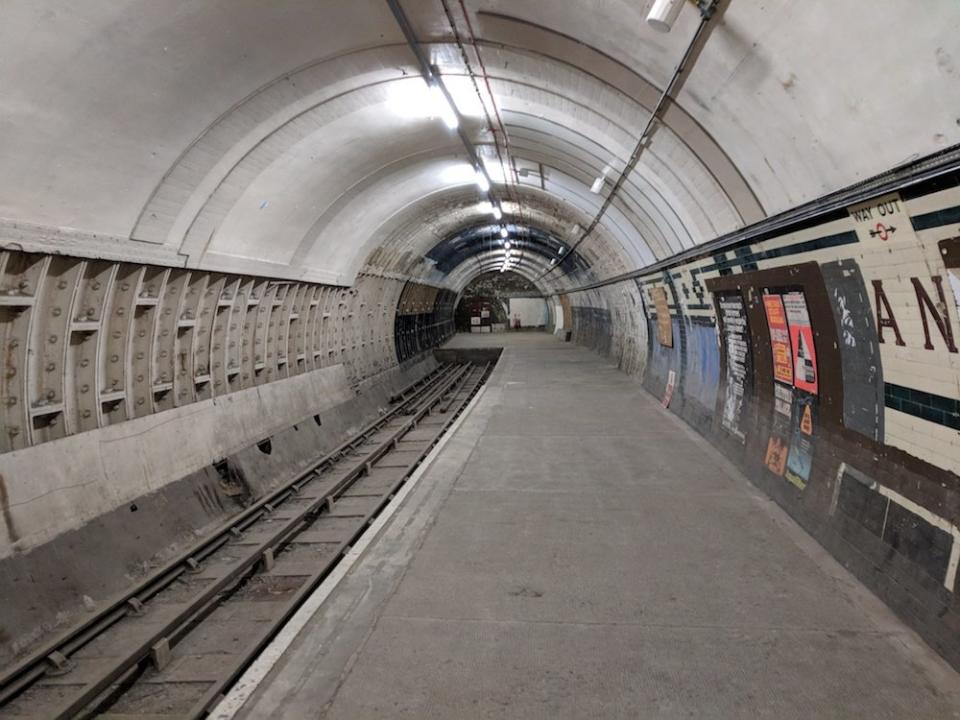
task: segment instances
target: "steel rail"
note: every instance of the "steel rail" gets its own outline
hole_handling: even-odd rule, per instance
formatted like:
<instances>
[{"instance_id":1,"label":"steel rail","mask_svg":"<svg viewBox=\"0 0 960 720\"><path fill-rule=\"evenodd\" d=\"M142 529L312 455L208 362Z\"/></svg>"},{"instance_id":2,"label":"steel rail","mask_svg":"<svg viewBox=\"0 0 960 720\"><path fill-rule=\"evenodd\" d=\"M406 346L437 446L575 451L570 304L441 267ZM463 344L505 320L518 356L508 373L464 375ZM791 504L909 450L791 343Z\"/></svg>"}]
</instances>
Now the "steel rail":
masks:
<instances>
[{"instance_id":1,"label":"steel rail","mask_svg":"<svg viewBox=\"0 0 960 720\"><path fill-rule=\"evenodd\" d=\"M257 571L258 564L271 561L285 545L306 528L323 512L332 512L336 500L360 478L369 472L372 465L396 446L400 438L417 427L418 422L452 385L468 372L470 366L460 366L456 371L440 380L437 386L428 388L427 399L434 401L424 405L406 422L339 480L262 541L248 550L246 556L228 572L195 595L175 617L139 641L131 651L89 683L52 717L56 720L65 720L76 717L96 716L104 705L114 702L130 688L122 686L115 691L110 688L149 662L152 648L161 643L172 649L220 604L224 594L235 589ZM210 689L192 717L203 715L207 706L218 699L225 681ZM350 543L344 543L334 557L338 561L349 549ZM258 650L277 629L275 623L269 636L257 641ZM316 573L307 584L314 587L322 580ZM97 707L84 715L85 710L95 703ZM284 613L284 620L290 616Z\"/></svg>"},{"instance_id":2,"label":"steel rail","mask_svg":"<svg viewBox=\"0 0 960 720\"><path fill-rule=\"evenodd\" d=\"M400 390L392 394L388 399L389 404L394 404L405 399L407 395L415 391L419 388L433 380L436 374L443 367L439 367L432 372L409 384Z\"/></svg>"},{"instance_id":3,"label":"steel rail","mask_svg":"<svg viewBox=\"0 0 960 720\"><path fill-rule=\"evenodd\" d=\"M455 401L460 390L468 382L468 378L464 378L462 382L458 383L456 388L447 393L445 402L441 402L438 407L438 411L442 414L446 414ZM483 366L483 373L485 376L489 369L489 362Z\"/></svg>"},{"instance_id":4,"label":"steel rail","mask_svg":"<svg viewBox=\"0 0 960 720\"><path fill-rule=\"evenodd\" d=\"M253 646L244 655L242 661L233 667L221 682L212 686L185 717L192 719L202 717L214 708L226 691L243 673L308 597L333 570L382 512L463 410L477 391L488 374L489 363L482 368L463 375L463 381L457 383L461 389L468 388L466 395L460 399L457 411L445 420L427 446L417 456L406 469L402 477L387 490L373 509L365 515L355 531L344 541L324 567L317 572L302 586L298 589L283 611L278 620L262 633ZM416 422L412 422L412 427L416 428ZM429 413L429 407L422 412Z\"/></svg>"},{"instance_id":5,"label":"steel rail","mask_svg":"<svg viewBox=\"0 0 960 720\"><path fill-rule=\"evenodd\" d=\"M296 493L316 476L317 471L337 461L395 418L430 389L429 384L400 405L365 426L357 433L311 464L310 468L297 474L248 508L227 520L206 539L182 553L120 596L95 616L49 641L0 675L0 708L49 672L60 674L70 669L69 656L125 618L141 612L143 604L219 549L237 535ZM444 383L458 370L450 365L439 367L428 376L435 383Z\"/></svg>"}]
</instances>

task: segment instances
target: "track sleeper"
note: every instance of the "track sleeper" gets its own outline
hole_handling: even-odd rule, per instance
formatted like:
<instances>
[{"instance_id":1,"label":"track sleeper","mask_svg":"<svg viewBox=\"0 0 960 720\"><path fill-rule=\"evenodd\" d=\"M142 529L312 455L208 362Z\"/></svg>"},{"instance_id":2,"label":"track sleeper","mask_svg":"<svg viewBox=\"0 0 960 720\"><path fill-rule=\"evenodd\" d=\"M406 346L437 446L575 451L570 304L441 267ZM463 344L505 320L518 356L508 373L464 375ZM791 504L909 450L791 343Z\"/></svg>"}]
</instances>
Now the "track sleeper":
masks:
<instances>
[{"instance_id":1,"label":"track sleeper","mask_svg":"<svg viewBox=\"0 0 960 720\"><path fill-rule=\"evenodd\" d=\"M51 676L60 676L68 673L73 669L74 665L70 659L58 651L52 651L45 659L48 666L45 674Z\"/></svg>"},{"instance_id":2,"label":"track sleeper","mask_svg":"<svg viewBox=\"0 0 960 720\"><path fill-rule=\"evenodd\" d=\"M261 557L262 571L267 572L272 570L275 564L275 558L273 548L267 548L263 553Z\"/></svg>"},{"instance_id":3,"label":"track sleeper","mask_svg":"<svg viewBox=\"0 0 960 720\"><path fill-rule=\"evenodd\" d=\"M168 666L172 658L171 650L168 639L164 637L151 646L150 651L150 659L156 670L161 671Z\"/></svg>"}]
</instances>

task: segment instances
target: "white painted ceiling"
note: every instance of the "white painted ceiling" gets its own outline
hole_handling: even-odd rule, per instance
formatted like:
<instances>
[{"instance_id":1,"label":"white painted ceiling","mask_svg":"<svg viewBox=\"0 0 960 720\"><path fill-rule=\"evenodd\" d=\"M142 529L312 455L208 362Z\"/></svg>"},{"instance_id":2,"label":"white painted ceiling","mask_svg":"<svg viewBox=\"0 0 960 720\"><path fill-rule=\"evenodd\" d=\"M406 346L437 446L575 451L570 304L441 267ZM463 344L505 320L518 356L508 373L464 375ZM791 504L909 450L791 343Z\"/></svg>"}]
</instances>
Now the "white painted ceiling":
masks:
<instances>
[{"instance_id":1,"label":"white painted ceiling","mask_svg":"<svg viewBox=\"0 0 960 720\"><path fill-rule=\"evenodd\" d=\"M440 275L425 256L440 240L491 220L465 165L467 156L455 132L401 101L424 93L416 62L384 0L5 0L0 6L0 210L4 223L77 230L76 253L89 253L84 236L110 237L118 255L171 257L188 266L350 284L359 272L373 272L461 287L485 265ZM676 102L600 227L581 248L597 277L636 268L960 140L960 5L951 0L889 0L731 0L722 11ZM694 32L699 12L689 4L670 34L655 33L643 23L650 0L400 0L418 36L457 101L470 140L492 156L497 147L510 166L507 184L494 186L510 223L539 227L566 243L593 218ZM549 266L544 258L530 259L524 274L536 276ZM599 196L589 188L606 167L608 180ZM554 271L548 288L571 282Z\"/></svg>"}]
</instances>

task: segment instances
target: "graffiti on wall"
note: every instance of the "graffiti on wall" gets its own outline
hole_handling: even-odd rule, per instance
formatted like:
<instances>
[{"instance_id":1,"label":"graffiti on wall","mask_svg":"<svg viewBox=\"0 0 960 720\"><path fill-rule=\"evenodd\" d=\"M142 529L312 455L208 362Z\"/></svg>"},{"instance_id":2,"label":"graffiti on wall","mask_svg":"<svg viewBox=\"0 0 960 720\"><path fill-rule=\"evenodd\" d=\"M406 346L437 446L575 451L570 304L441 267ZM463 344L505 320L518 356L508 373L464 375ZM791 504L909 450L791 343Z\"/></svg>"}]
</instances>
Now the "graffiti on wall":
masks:
<instances>
[{"instance_id":1,"label":"graffiti on wall","mask_svg":"<svg viewBox=\"0 0 960 720\"><path fill-rule=\"evenodd\" d=\"M820 264L820 270L828 292L839 342L842 349L840 356L843 392L843 426L877 442L884 441L884 385L879 343L868 291L858 264L849 259Z\"/></svg>"},{"instance_id":2,"label":"graffiti on wall","mask_svg":"<svg viewBox=\"0 0 960 720\"><path fill-rule=\"evenodd\" d=\"M721 423L724 429L743 443L747 439L742 427L742 415L752 393L752 377L753 373L748 321L742 297L737 293L716 293L715 300L718 306L719 326L725 360L725 366Z\"/></svg>"}]
</instances>

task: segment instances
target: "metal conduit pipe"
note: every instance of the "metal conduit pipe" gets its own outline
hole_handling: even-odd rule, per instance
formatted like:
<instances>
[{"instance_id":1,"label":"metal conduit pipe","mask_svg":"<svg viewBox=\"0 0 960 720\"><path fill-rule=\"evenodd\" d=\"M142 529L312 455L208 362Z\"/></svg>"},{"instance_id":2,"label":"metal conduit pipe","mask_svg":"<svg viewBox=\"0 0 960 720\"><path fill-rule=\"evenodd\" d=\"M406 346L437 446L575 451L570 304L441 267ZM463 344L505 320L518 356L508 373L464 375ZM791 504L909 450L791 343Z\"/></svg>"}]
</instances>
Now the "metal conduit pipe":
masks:
<instances>
[{"instance_id":1,"label":"metal conduit pipe","mask_svg":"<svg viewBox=\"0 0 960 720\"><path fill-rule=\"evenodd\" d=\"M696 50L715 12L720 0L705 0L697 4L701 14L700 22L670 80L661 94L650 116L641 133L628 161L592 221L582 234L561 257L559 262L541 275L540 280L562 264L563 260L580 246L583 242L597 227L616 197L627 178L636 166L654 131L662 114L673 99L672 95L681 82L685 74L691 70L694 64Z\"/></svg>"},{"instance_id":2,"label":"metal conduit pipe","mask_svg":"<svg viewBox=\"0 0 960 720\"><path fill-rule=\"evenodd\" d=\"M484 177L487 183L487 189L484 193L492 204L496 204L496 199L493 194L489 192L490 179L471 140L467 137L461 117L453 98L439 74L431 64L414 32L406 15L398 0L385 0L403 34L408 45L415 56L420 67L421 74L424 80L429 86L438 88L442 93L447 103L458 118L457 133L476 172Z\"/></svg>"}]
</instances>

